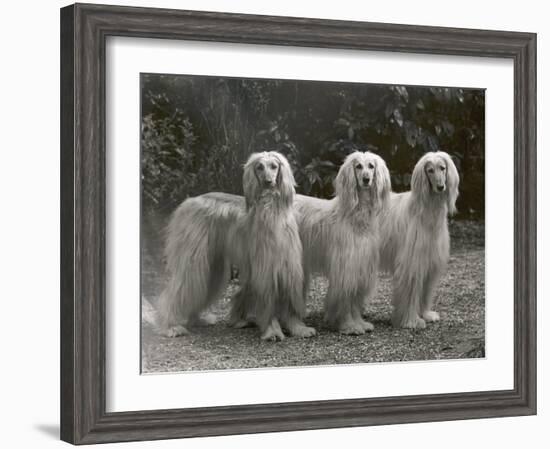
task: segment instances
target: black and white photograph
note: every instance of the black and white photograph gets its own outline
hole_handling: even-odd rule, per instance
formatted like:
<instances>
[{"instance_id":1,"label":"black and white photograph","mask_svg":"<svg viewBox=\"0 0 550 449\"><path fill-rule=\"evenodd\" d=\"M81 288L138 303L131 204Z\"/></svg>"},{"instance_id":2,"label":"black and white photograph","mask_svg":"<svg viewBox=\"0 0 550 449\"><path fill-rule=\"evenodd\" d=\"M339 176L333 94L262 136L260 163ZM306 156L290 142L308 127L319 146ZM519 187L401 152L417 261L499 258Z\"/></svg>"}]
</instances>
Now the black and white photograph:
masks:
<instances>
[{"instance_id":1,"label":"black and white photograph","mask_svg":"<svg viewBox=\"0 0 550 449\"><path fill-rule=\"evenodd\" d=\"M455 86L424 86L297 80L239 78L176 74L141 73L140 77L141 121L141 371L145 374L233 369L286 367L477 358L485 358L485 90Z\"/></svg>"},{"instance_id":2,"label":"black and white photograph","mask_svg":"<svg viewBox=\"0 0 550 449\"><path fill-rule=\"evenodd\" d=\"M550 368L550 314L544 298L550 294L550 178L544 174L550 169L550 89L545 86L550 70L550 9L533 0L494 3L466 0L453 5L434 0L378 2L322 2L231 0L89 0L84 3L31 1L5 3L3 10L2 132L2 299L2 448L59 449L74 446L141 449L332 449L350 445L379 449L547 448L550 425L550 388L543 388Z\"/></svg>"}]
</instances>

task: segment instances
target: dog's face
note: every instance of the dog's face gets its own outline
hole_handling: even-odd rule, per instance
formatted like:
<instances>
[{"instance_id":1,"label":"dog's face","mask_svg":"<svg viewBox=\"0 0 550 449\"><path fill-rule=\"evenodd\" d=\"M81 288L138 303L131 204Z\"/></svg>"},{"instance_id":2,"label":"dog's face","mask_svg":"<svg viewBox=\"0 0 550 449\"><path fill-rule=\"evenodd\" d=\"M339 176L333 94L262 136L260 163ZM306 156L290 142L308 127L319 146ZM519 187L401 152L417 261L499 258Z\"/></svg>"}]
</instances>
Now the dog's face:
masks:
<instances>
[{"instance_id":1,"label":"dog's face","mask_svg":"<svg viewBox=\"0 0 550 449\"><path fill-rule=\"evenodd\" d=\"M442 157L438 156L433 156L427 160L424 166L424 170L430 186L430 189L433 193L438 194L445 192L447 185L447 166L446 162Z\"/></svg>"},{"instance_id":2,"label":"dog's face","mask_svg":"<svg viewBox=\"0 0 550 449\"><path fill-rule=\"evenodd\" d=\"M455 204L458 196L459 176L457 169L450 156L445 152L440 151L427 153L418 161L413 171L411 181L411 189L423 202L428 202L436 198L446 199L448 210L451 215L456 212Z\"/></svg>"},{"instance_id":3,"label":"dog's face","mask_svg":"<svg viewBox=\"0 0 550 449\"><path fill-rule=\"evenodd\" d=\"M364 190L370 188L374 183L376 165L377 161L375 159L372 154L364 153L359 153L354 156L352 163L357 187L358 190Z\"/></svg>"},{"instance_id":4,"label":"dog's face","mask_svg":"<svg viewBox=\"0 0 550 449\"><path fill-rule=\"evenodd\" d=\"M271 154L267 153L255 161L253 169L259 185L261 189L270 189L276 187L280 166L279 160Z\"/></svg>"},{"instance_id":5,"label":"dog's face","mask_svg":"<svg viewBox=\"0 0 550 449\"><path fill-rule=\"evenodd\" d=\"M295 192L295 181L289 164L286 158L280 153L273 151L265 151L252 154L245 165L243 177L243 187L247 208L253 205L264 194L273 197L277 197L281 204L285 206L292 205Z\"/></svg>"},{"instance_id":6,"label":"dog's face","mask_svg":"<svg viewBox=\"0 0 550 449\"><path fill-rule=\"evenodd\" d=\"M373 153L356 151L347 156L335 179L335 186L336 194L346 209L350 210L357 206L359 202L359 197L366 198L365 194L375 199L376 207L384 208L386 204L391 190L390 174L384 161L380 156Z\"/></svg>"}]
</instances>

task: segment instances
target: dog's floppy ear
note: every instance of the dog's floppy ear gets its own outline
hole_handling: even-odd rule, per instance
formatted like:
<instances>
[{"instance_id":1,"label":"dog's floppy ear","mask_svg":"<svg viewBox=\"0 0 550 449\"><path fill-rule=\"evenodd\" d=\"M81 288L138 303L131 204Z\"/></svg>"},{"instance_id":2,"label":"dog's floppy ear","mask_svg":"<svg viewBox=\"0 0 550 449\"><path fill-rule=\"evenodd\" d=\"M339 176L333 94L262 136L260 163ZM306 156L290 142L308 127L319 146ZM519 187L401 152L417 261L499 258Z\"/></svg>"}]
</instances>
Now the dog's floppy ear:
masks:
<instances>
[{"instance_id":1,"label":"dog's floppy ear","mask_svg":"<svg viewBox=\"0 0 550 449\"><path fill-rule=\"evenodd\" d=\"M458 197L459 193L458 186L459 188L459 175L456 167L452 159L448 153L442 151L438 153L445 161L447 170L447 177L446 182L447 186L447 199L448 211L450 215L456 214L456 201Z\"/></svg>"},{"instance_id":2,"label":"dog's floppy ear","mask_svg":"<svg viewBox=\"0 0 550 449\"><path fill-rule=\"evenodd\" d=\"M268 154L278 160L279 166L277 177L277 186L280 193L280 198L284 206L292 206L294 199L296 183L289 163L285 156L280 153L273 151Z\"/></svg>"},{"instance_id":3,"label":"dog's floppy ear","mask_svg":"<svg viewBox=\"0 0 550 449\"><path fill-rule=\"evenodd\" d=\"M426 153L417 163L414 168L411 179L411 191L420 198L421 201L428 201L428 197L430 188L430 184L427 175L425 171L425 165L431 153Z\"/></svg>"},{"instance_id":4,"label":"dog's floppy ear","mask_svg":"<svg viewBox=\"0 0 550 449\"><path fill-rule=\"evenodd\" d=\"M380 156L373 154L375 158L376 162L375 167L375 184L377 195L377 199L381 208L381 209L385 209L388 204L392 187L391 186L391 180L390 173L384 160Z\"/></svg>"},{"instance_id":5,"label":"dog's floppy ear","mask_svg":"<svg viewBox=\"0 0 550 449\"><path fill-rule=\"evenodd\" d=\"M359 201L357 189L357 183L354 171L354 166L355 156L360 152L354 152L347 156L339 170L334 182L335 192L345 210L350 210L356 207Z\"/></svg>"},{"instance_id":6,"label":"dog's floppy ear","mask_svg":"<svg viewBox=\"0 0 550 449\"><path fill-rule=\"evenodd\" d=\"M262 153L252 153L244 166L243 181L243 190L245 198L246 206L247 210L257 201L259 196L261 192L257 177L255 173L255 165L258 160L262 157Z\"/></svg>"}]
</instances>

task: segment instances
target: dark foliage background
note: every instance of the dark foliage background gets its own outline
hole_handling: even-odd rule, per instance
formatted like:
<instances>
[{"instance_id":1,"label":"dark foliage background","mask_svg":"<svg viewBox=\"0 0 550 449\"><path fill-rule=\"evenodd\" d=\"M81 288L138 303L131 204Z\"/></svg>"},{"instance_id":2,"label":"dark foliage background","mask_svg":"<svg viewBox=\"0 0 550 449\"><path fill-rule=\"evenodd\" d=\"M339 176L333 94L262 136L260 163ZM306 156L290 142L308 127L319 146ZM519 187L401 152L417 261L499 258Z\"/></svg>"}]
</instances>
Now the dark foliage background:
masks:
<instances>
[{"instance_id":1,"label":"dark foliage background","mask_svg":"<svg viewBox=\"0 0 550 449\"><path fill-rule=\"evenodd\" d=\"M458 203L459 213L462 217L483 218L485 206L484 175L485 163L484 140L484 122L485 100L484 90L447 87L425 87L307 81L251 79L174 75L142 74L142 153L142 201L144 212L167 213L186 198L210 191L221 191L241 194L242 166L250 153L265 148L278 150L287 157L293 167L300 193L328 198L333 195L332 182L342 161L348 153L357 149L374 151L386 160L392 176L392 186L395 191L408 190L413 166L423 153L442 149L451 154L461 175L460 197Z\"/></svg>"}]
</instances>

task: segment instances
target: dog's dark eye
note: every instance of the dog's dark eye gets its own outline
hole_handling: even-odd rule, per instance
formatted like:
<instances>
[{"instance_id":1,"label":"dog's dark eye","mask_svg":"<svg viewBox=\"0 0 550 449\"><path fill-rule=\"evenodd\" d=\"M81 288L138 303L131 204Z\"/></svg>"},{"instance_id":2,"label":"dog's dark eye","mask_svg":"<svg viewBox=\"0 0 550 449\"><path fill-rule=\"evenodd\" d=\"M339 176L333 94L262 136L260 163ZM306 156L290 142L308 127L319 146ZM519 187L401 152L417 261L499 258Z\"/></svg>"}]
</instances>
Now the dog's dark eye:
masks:
<instances>
[{"instance_id":1,"label":"dog's dark eye","mask_svg":"<svg viewBox=\"0 0 550 449\"><path fill-rule=\"evenodd\" d=\"M275 170L277 167L277 165L273 163L274 164L270 164L272 165L270 166L272 170Z\"/></svg>"},{"instance_id":2,"label":"dog's dark eye","mask_svg":"<svg viewBox=\"0 0 550 449\"><path fill-rule=\"evenodd\" d=\"M373 163L369 163L368 166L369 169L373 169L374 168L374 164Z\"/></svg>"},{"instance_id":3,"label":"dog's dark eye","mask_svg":"<svg viewBox=\"0 0 550 449\"><path fill-rule=\"evenodd\" d=\"M434 174L432 173L434 173L434 169L433 168L429 168L427 169L428 173Z\"/></svg>"},{"instance_id":4,"label":"dog's dark eye","mask_svg":"<svg viewBox=\"0 0 550 449\"><path fill-rule=\"evenodd\" d=\"M264 166L262 165L258 165L257 168L258 171L262 171L264 170Z\"/></svg>"},{"instance_id":5,"label":"dog's dark eye","mask_svg":"<svg viewBox=\"0 0 550 449\"><path fill-rule=\"evenodd\" d=\"M441 171L443 171L447 168L445 166L441 166L439 167Z\"/></svg>"},{"instance_id":6,"label":"dog's dark eye","mask_svg":"<svg viewBox=\"0 0 550 449\"><path fill-rule=\"evenodd\" d=\"M358 169L362 169L363 168L362 164L357 164L355 168Z\"/></svg>"}]
</instances>

